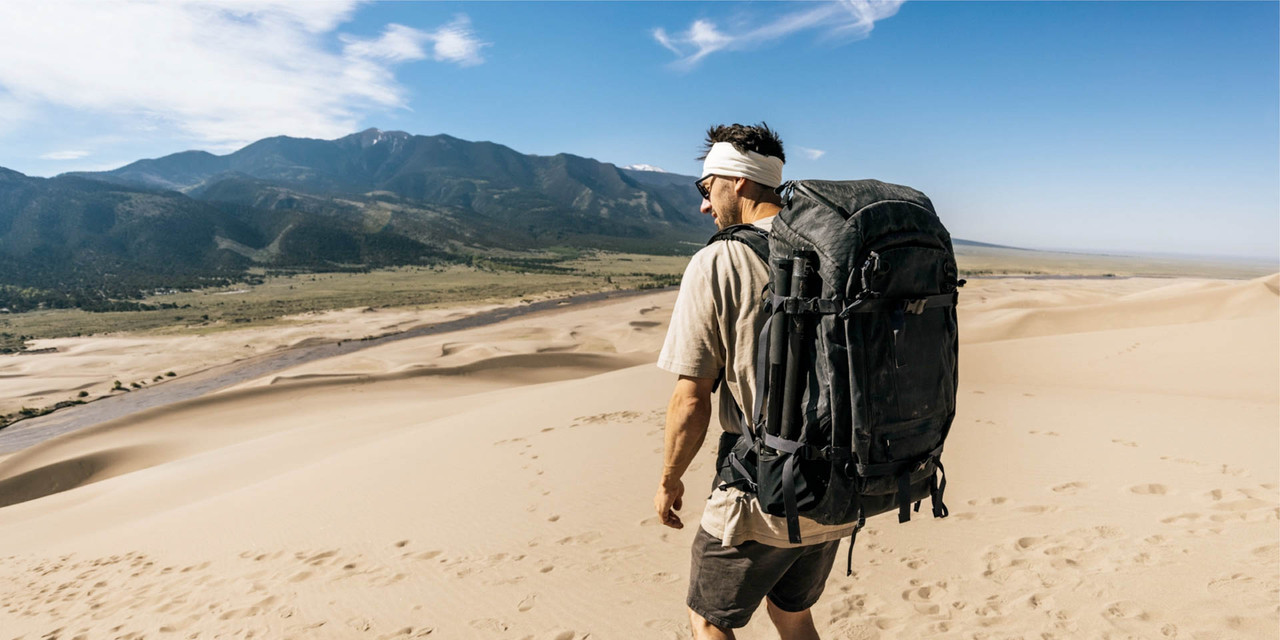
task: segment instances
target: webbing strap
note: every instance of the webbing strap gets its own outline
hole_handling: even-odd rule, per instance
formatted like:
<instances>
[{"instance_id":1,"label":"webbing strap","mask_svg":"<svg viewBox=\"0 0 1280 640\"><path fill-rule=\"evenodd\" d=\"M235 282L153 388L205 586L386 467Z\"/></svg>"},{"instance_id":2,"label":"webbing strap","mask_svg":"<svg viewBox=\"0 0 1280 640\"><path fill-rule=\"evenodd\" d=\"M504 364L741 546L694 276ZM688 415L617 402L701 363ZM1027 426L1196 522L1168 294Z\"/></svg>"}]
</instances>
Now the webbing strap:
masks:
<instances>
[{"instance_id":1,"label":"webbing strap","mask_svg":"<svg viewBox=\"0 0 1280 640\"><path fill-rule=\"evenodd\" d=\"M795 454L803 449L804 445L800 442L788 440L782 438L771 434L765 433L763 439L765 445L779 451L791 454Z\"/></svg>"},{"instance_id":2,"label":"webbing strap","mask_svg":"<svg viewBox=\"0 0 1280 640\"><path fill-rule=\"evenodd\" d=\"M935 464L938 472L933 481L931 488L931 501L934 518L944 518L949 515L949 511L943 501L943 496L946 486L946 480L945 471L939 457L935 459Z\"/></svg>"},{"instance_id":3,"label":"webbing strap","mask_svg":"<svg viewBox=\"0 0 1280 640\"><path fill-rule=\"evenodd\" d=\"M910 520L910 502L909 497L910 485L909 478L910 474L909 470L904 470L897 475L897 488L899 508L898 518L900 523L904 523Z\"/></svg>"},{"instance_id":4,"label":"webbing strap","mask_svg":"<svg viewBox=\"0 0 1280 640\"><path fill-rule=\"evenodd\" d=\"M846 577L852 576L853 571L852 566L853 549L856 541L856 537L859 532L865 525L865 518L861 516L860 509L859 511L859 518L854 528L851 533L847 559L847 572Z\"/></svg>"},{"instance_id":5,"label":"webbing strap","mask_svg":"<svg viewBox=\"0 0 1280 640\"><path fill-rule=\"evenodd\" d=\"M754 417L756 431L760 433L765 432L764 402L769 390L768 361L768 342L770 330L776 314L770 308L770 303L766 302L765 312L769 314L758 337L756 361L756 378L755 395L752 413Z\"/></svg>"},{"instance_id":6,"label":"webbing strap","mask_svg":"<svg viewBox=\"0 0 1280 640\"><path fill-rule=\"evenodd\" d=\"M738 457L731 450L727 457L731 466L742 476L741 480L753 494L757 492L757 485L754 481L749 472L742 463Z\"/></svg>"},{"instance_id":7,"label":"webbing strap","mask_svg":"<svg viewBox=\"0 0 1280 640\"><path fill-rule=\"evenodd\" d=\"M799 528L799 518L794 479L796 455L789 455L786 460L783 469L783 491L784 505L789 539L792 544L801 544L801 539Z\"/></svg>"},{"instance_id":8,"label":"webbing strap","mask_svg":"<svg viewBox=\"0 0 1280 640\"><path fill-rule=\"evenodd\" d=\"M855 469L859 475L865 477L874 476L897 475L900 470L917 465L926 460L931 458L938 459L944 447L940 444L938 447L919 457L904 461L875 464L871 465L857 464Z\"/></svg>"},{"instance_id":9,"label":"webbing strap","mask_svg":"<svg viewBox=\"0 0 1280 640\"><path fill-rule=\"evenodd\" d=\"M840 318L847 318L850 314L857 313L883 312L900 310L918 315L929 309L956 306L958 294L953 292L917 298L869 298L858 300L843 308L839 313Z\"/></svg>"},{"instance_id":10,"label":"webbing strap","mask_svg":"<svg viewBox=\"0 0 1280 640\"><path fill-rule=\"evenodd\" d=\"M851 458L853 454L852 450L847 448L829 446L821 449L815 446L796 441L788 440L763 432L761 439L765 445L779 451L795 455L806 460L826 460L830 461Z\"/></svg>"},{"instance_id":11,"label":"webbing strap","mask_svg":"<svg viewBox=\"0 0 1280 640\"><path fill-rule=\"evenodd\" d=\"M804 298L793 296L785 297L775 296L774 301L787 313L791 315L813 314L818 315L832 315L840 313L842 308L840 299L818 298Z\"/></svg>"}]
</instances>

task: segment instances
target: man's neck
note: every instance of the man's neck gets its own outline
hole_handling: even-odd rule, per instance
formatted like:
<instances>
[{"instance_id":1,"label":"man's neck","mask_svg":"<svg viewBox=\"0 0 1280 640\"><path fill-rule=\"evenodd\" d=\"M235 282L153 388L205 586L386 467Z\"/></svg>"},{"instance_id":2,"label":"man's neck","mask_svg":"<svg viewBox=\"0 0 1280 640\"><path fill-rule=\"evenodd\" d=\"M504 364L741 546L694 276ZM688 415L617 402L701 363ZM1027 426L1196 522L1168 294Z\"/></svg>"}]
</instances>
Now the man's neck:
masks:
<instances>
[{"instance_id":1,"label":"man's neck","mask_svg":"<svg viewBox=\"0 0 1280 640\"><path fill-rule=\"evenodd\" d=\"M746 224L752 224L758 221L777 215L782 208L778 205L766 202L755 202L748 205L744 203L742 210L742 222Z\"/></svg>"}]
</instances>

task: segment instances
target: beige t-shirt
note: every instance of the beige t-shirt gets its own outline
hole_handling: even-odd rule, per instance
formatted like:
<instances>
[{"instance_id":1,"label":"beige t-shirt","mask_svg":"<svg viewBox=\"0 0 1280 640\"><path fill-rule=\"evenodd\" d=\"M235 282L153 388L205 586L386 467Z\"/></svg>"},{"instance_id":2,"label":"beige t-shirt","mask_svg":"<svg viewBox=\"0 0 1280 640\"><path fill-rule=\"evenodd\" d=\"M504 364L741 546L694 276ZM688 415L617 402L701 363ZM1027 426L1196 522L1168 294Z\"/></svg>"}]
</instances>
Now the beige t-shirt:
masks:
<instances>
[{"instance_id":1,"label":"beige t-shirt","mask_svg":"<svg viewBox=\"0 0 1280 640\"><path fill-rule=\"evenodd\" d=\"M755 357L758 334L764 323L763 298L769 279L768 267L743 242L719 241L702 249L693 257L684 274L663 348L658 359L658 367L676 374L704 378L716 378L723 366L724 375L719 394L719 417L722 428L730 433L742 433L736 421L735 397L744 414L750 414L755 398ZM700 525L710 534L721 539L724 546L733 546L749 540L779 547L801 546L788 542L786 519L764 513L755 496L734 488L717 489L710 494ZM802 517L799 522L803 546L839 539L851 533L853 525L822 525ZM753 224L769 231L775 218L768 217ZM752 425L752 415L743 418Z\"/></svg>"}]
</instances>

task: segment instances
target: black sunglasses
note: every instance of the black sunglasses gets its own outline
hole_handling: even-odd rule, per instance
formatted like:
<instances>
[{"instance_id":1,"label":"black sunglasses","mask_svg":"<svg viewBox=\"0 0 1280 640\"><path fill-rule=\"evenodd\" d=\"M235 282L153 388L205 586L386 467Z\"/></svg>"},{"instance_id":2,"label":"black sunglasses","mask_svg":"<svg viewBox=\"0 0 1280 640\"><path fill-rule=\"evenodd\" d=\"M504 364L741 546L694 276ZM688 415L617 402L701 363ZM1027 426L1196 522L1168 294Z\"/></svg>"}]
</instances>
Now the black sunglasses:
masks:
<instances>
[{"instance_id":1,"label":"black sunglasses","mask_svg":"<svg viewBox=\"0 0 1280 640\"><path fill-rule=\"evenodd\" d=\"M704 199L709 200L711 196L709 189L703 184L705 181L713 177L713 175L709 175L695 181L695 185L699 193Z\"/></svg>"}]
</instances>

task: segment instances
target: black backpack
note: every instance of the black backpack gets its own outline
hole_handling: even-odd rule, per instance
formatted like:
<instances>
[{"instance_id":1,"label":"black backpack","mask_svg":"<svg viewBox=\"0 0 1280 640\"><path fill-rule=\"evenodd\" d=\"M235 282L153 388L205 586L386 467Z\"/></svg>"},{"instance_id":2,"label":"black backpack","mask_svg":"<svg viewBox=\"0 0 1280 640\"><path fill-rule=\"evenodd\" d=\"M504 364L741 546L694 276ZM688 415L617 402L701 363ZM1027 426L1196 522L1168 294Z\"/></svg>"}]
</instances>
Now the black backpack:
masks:
<instances>
[{"instance_id":1,"label":"black backpack","mask_svg":"<svg viewBox=\"0 0 1280 640\"><path fill-rule=\"evenodd\" d=\"M792 181L778 188L785 204L768 233L752 225L736 225L718 232L710 241L735 240L747 244L770 265L771 285L764 304L767 319L758 341L755 427L722 436L717 464L717 482L756 494L765 512L787 519L789 540L800 544L799 516L825 524L855 523L850 549L867 517L896 510L902 523L929 497L935 518L949 513L943 501L946 480L940 457L955 414L958 350L956 303L959 280L951 239L926 196L912 188L874 181Z\"/></svg>"}]
</instances>

